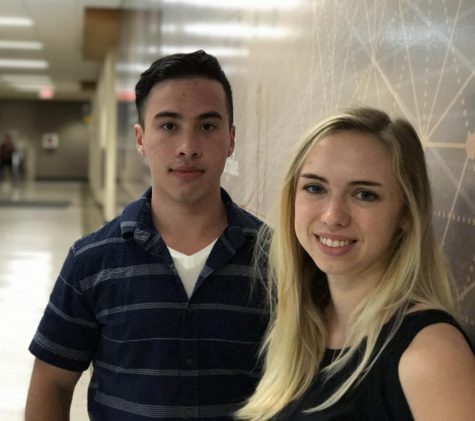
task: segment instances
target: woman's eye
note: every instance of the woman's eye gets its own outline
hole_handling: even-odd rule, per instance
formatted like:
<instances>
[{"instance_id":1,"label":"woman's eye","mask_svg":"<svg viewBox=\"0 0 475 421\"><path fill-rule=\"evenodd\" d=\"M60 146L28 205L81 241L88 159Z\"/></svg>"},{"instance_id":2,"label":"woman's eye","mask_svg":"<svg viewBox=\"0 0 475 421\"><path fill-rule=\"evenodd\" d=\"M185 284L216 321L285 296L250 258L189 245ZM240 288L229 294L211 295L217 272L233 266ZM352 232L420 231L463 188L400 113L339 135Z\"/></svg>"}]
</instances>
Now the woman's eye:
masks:
<instances>
[{"instance_id":1,"label":"woman's eye","mask_svg":"<svg viewBox=\"0 0 475 421\"><path fill-rule=\"evenodd\" d=\"M379 197L378 195L372 192L368 191L360 191L355 194L356 198L363 201L374 201L378 199Z\"/></svg>"},{"instance_id":2,"label":"woman's eye","mask_svg":"<svg viewBox=\"0 0 475 421\"><path fill-rule=\"evenodd\" d=\"M311 185L305 185L303 188L305 191L309 193L314 194L322 193L324 190L322 186L313 184Z\"/></svg>"}]
</instances>

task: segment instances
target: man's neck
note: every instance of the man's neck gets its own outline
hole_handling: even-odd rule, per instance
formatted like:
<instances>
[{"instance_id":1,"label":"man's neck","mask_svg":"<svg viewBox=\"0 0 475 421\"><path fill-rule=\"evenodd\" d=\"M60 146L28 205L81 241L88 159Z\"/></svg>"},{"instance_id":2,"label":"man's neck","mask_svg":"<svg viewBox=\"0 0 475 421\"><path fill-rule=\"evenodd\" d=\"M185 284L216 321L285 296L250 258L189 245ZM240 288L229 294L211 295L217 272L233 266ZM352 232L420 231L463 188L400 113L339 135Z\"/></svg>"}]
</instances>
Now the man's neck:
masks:
<instances>
[{"instance_id":1,"label":"man's neck","mask_svg":"<svg viewBox=\"0 0 475 421\"><path fill-rule=\"evenodd\" d=\"M191 255L204 248L221 235L227 225L227 219L225 207L219 193L212 198L202 202L194 203L166 201L161 201L159 196L152 196L152 216L154 225L157 229L167 245L175 250L188 255Z\"/></svg>"}]
</instances>

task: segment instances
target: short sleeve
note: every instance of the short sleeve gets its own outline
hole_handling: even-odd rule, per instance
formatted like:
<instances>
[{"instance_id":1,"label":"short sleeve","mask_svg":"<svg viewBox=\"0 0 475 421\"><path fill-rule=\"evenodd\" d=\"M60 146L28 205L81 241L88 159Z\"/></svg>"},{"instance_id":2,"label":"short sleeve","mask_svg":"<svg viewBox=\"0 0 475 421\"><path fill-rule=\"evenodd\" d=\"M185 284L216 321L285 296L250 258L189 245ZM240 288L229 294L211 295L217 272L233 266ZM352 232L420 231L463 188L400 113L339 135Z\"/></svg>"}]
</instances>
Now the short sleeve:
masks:
<instances>
[{"instance_id":1,"label":"short sleeve","mask_svg":"<svg viewBox=\"0 0 475 421\"><path fill-rule=\"evenodd\" d=\"M99 324L95 318L93 310L88 302L87 298L80 288L80 280L76 278L75 274L82 263L77 261L73 248L71 248L60 272L50 297L49 301L29 349L32 354L43 361L55 366L72 371L84 371L89 365L97 345L100 332Z\"/></svg>"}]
</instances>

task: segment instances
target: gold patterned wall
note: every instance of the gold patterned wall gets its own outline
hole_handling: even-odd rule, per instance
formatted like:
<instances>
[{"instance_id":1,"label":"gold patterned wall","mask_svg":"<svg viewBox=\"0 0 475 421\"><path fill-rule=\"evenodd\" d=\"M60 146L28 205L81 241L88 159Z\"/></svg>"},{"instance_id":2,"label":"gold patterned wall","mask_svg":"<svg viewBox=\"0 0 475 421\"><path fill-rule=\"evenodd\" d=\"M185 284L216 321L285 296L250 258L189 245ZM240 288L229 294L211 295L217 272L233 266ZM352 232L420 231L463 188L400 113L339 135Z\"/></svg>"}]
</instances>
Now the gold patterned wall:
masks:
<instances>
[{"instance_id":1,"label":"gold patterned wall","mask_svg":"<svg viewBox=\"0 0 475 421\"><path fill-rule=\"evenodd\" d=\"M270 221L281 177L293 147L303 132L324 116L349 105L364 104L379 107L394 115L403 116L414 124L423 140L434 190L435 202L434 218L440 243L448 257L456 282L466 328L475 343L475 48L475 1L471 0L256 0L161 0L123 1L129 12L124 14L118 66L119 89L125 99L142 71L158 56L176 52L187 52L202 48L218 57L229 77L234 91L237 138L236 152L229 161L222 182L237 202ZM125 100L120 104L121 137L119 174L127 191L140 192L149 181L146 169L137 157L130 125L137 120L133 104Z\"/></svg>"}]
</instances>

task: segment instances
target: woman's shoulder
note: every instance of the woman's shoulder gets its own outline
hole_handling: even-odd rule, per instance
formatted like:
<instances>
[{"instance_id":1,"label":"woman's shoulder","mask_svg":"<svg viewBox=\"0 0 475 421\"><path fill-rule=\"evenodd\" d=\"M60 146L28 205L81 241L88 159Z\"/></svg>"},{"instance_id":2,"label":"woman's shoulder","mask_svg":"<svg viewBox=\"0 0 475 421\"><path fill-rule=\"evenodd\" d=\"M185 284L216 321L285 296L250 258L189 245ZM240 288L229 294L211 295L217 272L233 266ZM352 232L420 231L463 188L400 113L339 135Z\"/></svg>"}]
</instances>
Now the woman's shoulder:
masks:
<instances>
[{"instance_id":1,"label":"woman's shoulder","mask_svg":"<svg viewBox=\"0 0 475 421\"><path fill-rule=\"evenodd\" d=\"M455 417L450 419L470 419L464 416L472 416L475 409L475 359L469 344L460 329L453 324L442 321L427 325L418 332L402 355L399 364L399 374L400 382L412 411L416 418L438 420L450 414L460 414L460 418ZM466 411L460 412L459 406L469 407L471 412Z\"/></svg>"},{"instance_id":2,"label":"woman's shoulder","mask_svg":"<svg viewBox=\"0 0 475 421\"><path fill-rule=\"evenodd\" d=\"M453 320L451 316L446 313L447 317L442 317L438 320L436 319L421 328L414 337L404 353L403 356L416 359L426 355L429 357L445 356L453 353L457 353L461 351L466 352L472 357L474 356L466 337L455 323L449 323ZM434 309L434 313L439 311Z\"/></svg>"},{"instance_id":3,"label":"woman's shoulder","mask_svg":"<svg viewBox=\"0 0 475 421\"><path fill-rule=\"evenodd\" d=\"M402 325L403 330L409 325L416 325L414 332L414 336L405 351L402 357L410 362L411 360L424 359L424 356L435 358L443 358L454 353L468 354L473 357L468 338L462 330L453 316L446 311L423 304L417 304L407 312ZM430 364L432 360L428 359L425 363Z\"/></svg>"},{"instance_id":4,"label":"woman's shoulder","mask_svg":"<svg viewBox=\"0 0 475 421\"><path fill-rule=\"evenodd\" d=\"M387 351L389 358L396 362L400 361L403 357L414 356L409 359L415 358L419 355L424 355L428 347L432 353L433 348L452 347L459 349L461 345L472 353L469 339L455 318L447 311L424 304L416 304L405 314L397 325L389 323L385 326L384 331L380 338L384 339L390 334L391 341ZM391 328L397 328L393 335L390 332Z\"/></svg>"},{"instance_id":5,"label":"woman's shoulder","mask_svg":"<svg viewBox=\"0 0 475 421\"><path fill-rule=\"evenodd\" d=\"M444 323L453 326L454 329L463 332L455 317L447 311L427 304L417 303L408 310L404 316L401 323L402 332L407 331L412 331L414 336L411 340L424 329L430 326ZM461 334L465 336L465 333Z\"/></svg>"}]
</instances>

